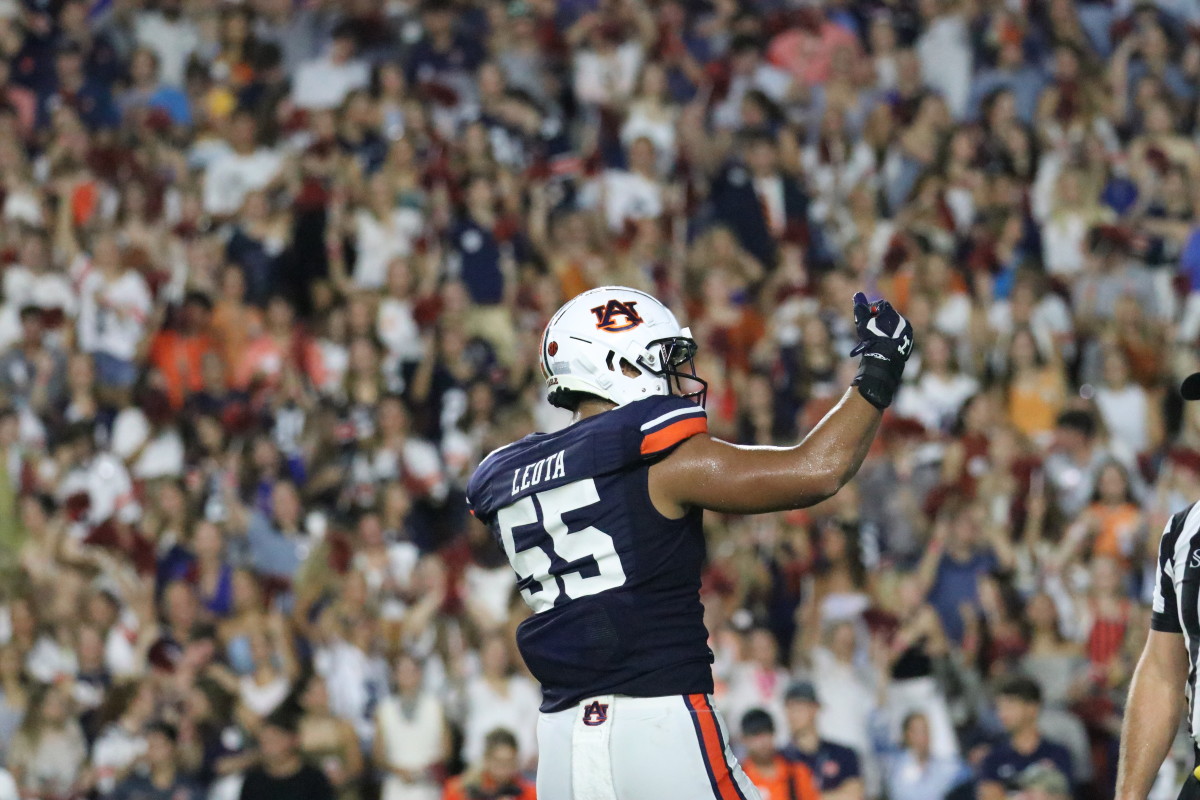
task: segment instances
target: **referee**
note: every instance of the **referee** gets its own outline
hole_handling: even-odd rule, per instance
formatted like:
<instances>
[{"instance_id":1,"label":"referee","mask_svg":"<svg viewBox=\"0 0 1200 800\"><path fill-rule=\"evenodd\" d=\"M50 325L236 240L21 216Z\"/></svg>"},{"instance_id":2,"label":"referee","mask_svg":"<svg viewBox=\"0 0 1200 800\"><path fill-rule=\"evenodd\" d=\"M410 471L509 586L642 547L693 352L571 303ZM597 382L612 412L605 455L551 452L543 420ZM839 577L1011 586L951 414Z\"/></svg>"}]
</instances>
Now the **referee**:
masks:
<instances>
[{"instance_id":1,"label":"referee","mask_svg":"<svg viewBox=\"0 0 1200 800\"><path fill-rule=\"evenodd\" d=\"M1181 701L1181 693L1186 699L1188 728L1193 744L1196 771L1186 779L1178 800L1200 800L1200 699L1197 684L1200 674L1200 501L1171 517L1160 542L1149 637L1132 679L1123 725L1115 800L1146 800L1159 769L1167 755L1176 732L1185 703ZM1200 373L1190 375L1180 387L1184 400L1200 400Z\"/></svg>"}]
</instances>

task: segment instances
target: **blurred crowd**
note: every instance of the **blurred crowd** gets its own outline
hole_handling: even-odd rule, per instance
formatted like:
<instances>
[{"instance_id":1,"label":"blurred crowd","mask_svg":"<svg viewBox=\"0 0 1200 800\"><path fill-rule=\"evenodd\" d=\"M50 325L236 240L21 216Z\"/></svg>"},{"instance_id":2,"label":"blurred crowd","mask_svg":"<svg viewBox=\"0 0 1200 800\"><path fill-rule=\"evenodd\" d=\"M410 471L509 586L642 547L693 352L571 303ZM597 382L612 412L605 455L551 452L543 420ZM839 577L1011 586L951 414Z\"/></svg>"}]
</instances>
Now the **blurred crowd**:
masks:
<instances>
[{"instance_id":1,"label":"blurred crowd","mask_svg":"<svg viewBox=\"0 0 1200 800\"><path fill-rule=\"evenodd\" d=\"M462 487L482 455L527 433L571 422L547 403L534 349L550 313L580 290L611 283L647 289L675 308L698 339L712 433L741 443L794 444L832 407L855 373L849 299L856 289L892 300L919 333L905 383L857 480L819 508L749 519L708 515L709 560L703 592L721 708L746 769L770 799L1111 798L1123 695L1147 630L1157 544L1168 516L1200 498L1200 410L1182 405L1173 386L1200 365L1200 4L1193 0L292 0L0 0L0 798L405 800L533 798L538 690L514 650L512 629L527 615L500 547L466 514ZM1182 740L1155 793L1168 798L1192 749Z\"/></svg>"}]
</instances>

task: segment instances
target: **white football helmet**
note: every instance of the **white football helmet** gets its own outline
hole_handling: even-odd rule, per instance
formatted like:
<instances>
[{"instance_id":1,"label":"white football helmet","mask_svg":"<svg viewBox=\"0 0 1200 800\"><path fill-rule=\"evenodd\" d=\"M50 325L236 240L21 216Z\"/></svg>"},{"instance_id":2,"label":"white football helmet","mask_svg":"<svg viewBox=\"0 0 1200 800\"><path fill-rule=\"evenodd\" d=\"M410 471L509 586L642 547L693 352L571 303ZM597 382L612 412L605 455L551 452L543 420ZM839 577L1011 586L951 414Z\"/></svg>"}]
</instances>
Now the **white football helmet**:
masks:
<instances>
[{"instance_id":1,"label":"white football helmet","mask_svg":"<svg viewBox=\"0 0 1200 800\"><path fill-rule=\"evenodd\" d=\"M541 341L541 367L547 382L548 398L553 405L574 410L576 392L595 395L620 406L647 397L675 393L704 403L707 384L695 376L693 361L696 345L688 328L682 328L670 310L648 293L626 287L608 286L584 292L568 302L551 318Z\"/></svg>"}]
</instances>

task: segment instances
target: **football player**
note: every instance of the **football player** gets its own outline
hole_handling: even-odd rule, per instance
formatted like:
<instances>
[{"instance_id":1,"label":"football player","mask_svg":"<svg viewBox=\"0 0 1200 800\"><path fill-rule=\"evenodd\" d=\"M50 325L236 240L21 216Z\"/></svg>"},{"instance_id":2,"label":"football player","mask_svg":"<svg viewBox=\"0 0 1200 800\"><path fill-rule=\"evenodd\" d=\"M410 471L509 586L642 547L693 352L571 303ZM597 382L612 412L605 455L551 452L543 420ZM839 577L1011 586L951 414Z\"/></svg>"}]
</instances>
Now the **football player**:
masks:
<instances>
[{"instance_id":1,"label":"football player","mask_svg":"<svg viewBox=\"0 0 1200 800\"><path fill-rule=\"evenodd\" d=\"M534 613L517 629L519 650L544 691L537 734L540 752L537 793L548 800L756 800L759 796L730 751L726 726L711 704L712 662L699 594L704 559L703 509L743 515L807 507L834 495L855 474L897 389L914 342L911 326L888 303L854 295L853 310L859 341L850 355L862 356L857 376L838 404L799 444L788 448L736 446L708 435L704 402L707 385L694 371L695 341L665 306L643 291L604 286L574 297L553 316L542 337L540 359L551 403L576 413L575 422L561 431L530 435L487 456L469 481L468 498L473 514L494 531L518 577L518 588Z\"/></svg>"}]
</instances>

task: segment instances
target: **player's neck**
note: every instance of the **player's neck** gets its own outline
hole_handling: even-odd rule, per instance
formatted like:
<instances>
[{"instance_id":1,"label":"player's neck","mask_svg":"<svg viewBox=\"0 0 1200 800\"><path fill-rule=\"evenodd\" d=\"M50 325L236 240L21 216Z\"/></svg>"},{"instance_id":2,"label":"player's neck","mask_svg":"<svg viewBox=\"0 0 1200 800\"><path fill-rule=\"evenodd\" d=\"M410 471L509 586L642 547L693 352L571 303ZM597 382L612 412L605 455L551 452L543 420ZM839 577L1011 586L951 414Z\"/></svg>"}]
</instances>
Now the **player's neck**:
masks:
<instances>
[{"instance_id":1,"label":"player's neck","mask_svg":"<svg viewBox=\"0 0 1200 800\"><path fill-rule=\"evenodd\" d=\"M576 413L576 419L581 420L612 409L617 405L609 401L598 398L594 400L585 400L579 404Z\"/></svg>"}]
</instances>

